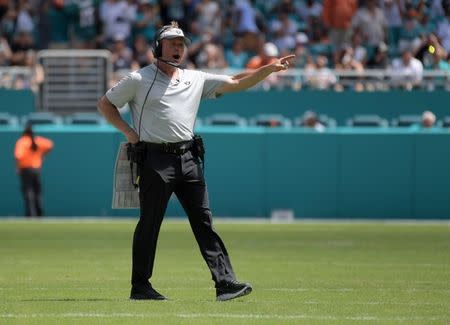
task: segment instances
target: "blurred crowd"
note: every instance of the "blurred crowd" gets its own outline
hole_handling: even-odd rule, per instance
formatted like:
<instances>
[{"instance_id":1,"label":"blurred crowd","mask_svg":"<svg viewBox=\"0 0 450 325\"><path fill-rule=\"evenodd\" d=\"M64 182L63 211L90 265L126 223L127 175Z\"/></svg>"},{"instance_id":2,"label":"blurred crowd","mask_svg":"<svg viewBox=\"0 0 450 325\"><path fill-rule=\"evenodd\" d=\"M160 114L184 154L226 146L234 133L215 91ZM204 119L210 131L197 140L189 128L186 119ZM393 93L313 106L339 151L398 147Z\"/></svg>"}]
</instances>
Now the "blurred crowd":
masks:
<instances>
[{"instance_id":1,"label":"blurred crowd","mask_svg":"<svg viewBox=\"0 0 450 325\"><path fill-rule=\"evenodd\" d=\"M392 69L397 77L394 81L409 89L421 82L422 70L427 69L450 71L450 0L158 0L0 0L0 66L31 66L37 80L41 80L41 72L36 68L36 51L43 49L109 49L112 54L114 71L136 69L153 62L152 47L157 29L173 20L177 21L192 41L188 51L187 66L205 69L235 69L256 68L269 62L276 57L292 53L296 54L295 67L311 73L306 82L314 88L326 89L340 86L331 69L361 73L368 69ZM365 87L354 81L355 90Z\"/></svg>"}]
</instances>

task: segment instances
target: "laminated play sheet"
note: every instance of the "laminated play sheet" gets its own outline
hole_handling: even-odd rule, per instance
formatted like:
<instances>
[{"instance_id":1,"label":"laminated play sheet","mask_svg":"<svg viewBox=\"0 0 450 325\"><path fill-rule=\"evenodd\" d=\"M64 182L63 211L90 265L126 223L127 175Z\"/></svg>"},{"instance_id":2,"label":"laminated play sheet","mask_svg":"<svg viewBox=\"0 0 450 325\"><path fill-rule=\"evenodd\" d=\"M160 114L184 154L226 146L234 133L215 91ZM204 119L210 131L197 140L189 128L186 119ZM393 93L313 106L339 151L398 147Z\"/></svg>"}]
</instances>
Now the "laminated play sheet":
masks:
<instances>
[{"instance_id":1,"label":"laminated play sheet","mask_svg":"<svg viewBox=\"0 0 450 325\"><path fill-rule=\"evenodd\" d=\"M113 193L112 204L112 209L124 209L139 208L139 194L138 189L133 186L132 182L132 178L130 166L130 163L127 158L127 151L126 142L121 142L117 153L114 171ZM136 171L136 167L134 167L133 173L137 172Z\"/></svg>"}]
</instances>

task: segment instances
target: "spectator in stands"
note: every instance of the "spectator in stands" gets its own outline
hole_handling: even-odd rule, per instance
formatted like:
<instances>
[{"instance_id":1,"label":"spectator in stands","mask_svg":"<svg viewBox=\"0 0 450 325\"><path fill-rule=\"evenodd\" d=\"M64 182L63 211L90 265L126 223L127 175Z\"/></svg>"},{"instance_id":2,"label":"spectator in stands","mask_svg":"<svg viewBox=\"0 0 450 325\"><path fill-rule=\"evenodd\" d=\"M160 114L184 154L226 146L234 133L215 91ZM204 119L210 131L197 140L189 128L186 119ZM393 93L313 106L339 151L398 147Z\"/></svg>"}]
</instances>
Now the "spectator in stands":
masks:
<instances>
[{"instance_id":1,"label":"spectator in stands","mask_svg":"<svg viewBox=\"0 0 450 325\"><path fill-rule=\"evenodd\" d=\"M37 94L39 90L40 85L44 82L45 74L44 75L44 70L41 64L37 61L37 57L36 52L32 51L28 51L26 57L26 62L25 60L26 65L30 70L30 77L28 81L27 82L27 88L31 89L35 94Z\"/></svg>"},{"instance_id":2,"label":"spectator in stands","mask_svg":"<svg viewBox=\"0 0 450 325\"><path fill-rule=\"evenodd\" d=\"M423 64L425 69L441 69L440 64L441 60L445 62L445 58L447 57L447 53L444 47L440 43L436 35L432 33L422 38L422 42L419 47L416 53L415 57L420 60Z\"/></svg>"},{"instance_id":3,"label":"spectator in stands","mask_svg":"<svg viewBox=\"0 0 450 325\"><path fill-rule=\"evenodd\" d=\"M14 7L15 6L9 5L7 10L3 17L0 21L0 34L2 34L8 41L11 45L13 40L15 29L17 16L17 12Z\"/></svg>"},{"instance_id":4,"label":"spectator in stands","mask_svg":"<svg viewBox=\"0 0 450 325\"><path fill-rule=\"evenodd\" d=\"M244 69L246 65L249 58L249 56L247 52L243 50L242 39L240 38L235 38L232 48L225 51L225 57L227 64L229 68L238 69Z\"/></svg>"},{"instance_id":5,"label":"spectator in stands","mask_svg":"<svg viewBox=\"0 0 450 325\"><path fill-rule=\"evenodd\" d=\"M111 50L112 52L112 59L113 67L114 71L125 69L130 69L133 61L133 55L132 50L128 47L126 43L126 39L125 35L119 34L115 35L113 45Z\"/></svg>"},{"instance_id":6,"label":"spectator in stands","mask_svg":"<svg viewBox=\"0 0 450 325\"><path fill-rule=\"evenodd\" d=\"M17 171L20 177L22 192L25 204L25 215L28 217L42 217L44 214L42 203L42 195L41 172L44 156L48 154L53 148L53 142L50 140L39 136L35 136L31 124L28 124L25 128L22 136L17 141L15 146L14 155L16 161Z\"/></svg>"},{"instance_id":7,"label":"spectator in stands","mask_svg":"<svg viewBox=\"0 0 450 325\"><path fill-rule=\"evenodd\" d=\"M351 23L354 15L358 7L358 0L323 0L323 11L322 16L324 24L329 30L329 34L330 42L333 47L333 52L337 54L344 44L349 42L351 34Z\"/></svg>"},{"instance_id":8,"label":"spectator in stands","mask_svg":"<svg viewBox=\"0 0 450 325\"><path fill-rule=\"evenodd\" d=\"M37 50L47 49L51 48L50 47L51 28L56 28L56 26L51 26L50 22L49 11L51 5L49 1L40 1L37 6L35 15L36 21L36 29L35 31L37 35L36 38Z\"/></svg>"},{"instance_id":9,"label":"spectator in stands","mask_svg":"<svg viewBox=\"0 0 450 325\"><path fill-rule=\"evenodd\" d=\"M114 40L115 35L121 35L124 37L127 44L130 40L132 26L136 18L136 5L125 0L105 0L100 7L100 18L103 24L103 32L102 37L106 48L110 47Z\"/></svg>"},{"instance_id":10,"label":"spectator in stands","mask_svg":"<svg viewBox=\"0 0 450 325\"><path fill-rule=\"evenodd\" d=\"M367 0L365 6L358 9L358 10L353 18L352 23L353 29L357 29L361 32L364 39L367 45L375 47L381 42L386 42L386 34L387 22L383 12L377 5L376 0Z\"/></svg>"},{"instance_id":11,"label":"spectator in stands","mask_svg":"<svg viewBox=\"0 0 450 325\"><path fill-rule=\"evenodd\" d=\"M349 45L341 50L340 59L336 64L335 69L343 71L354 71L358 75L362 75L364 71L364 66L361 61L356 59L355 49ZM350 81L352 89L358 91L363 91L364 89L363 83L359 81L357 77L353 76L344 76L340 78L340 82Z\"/></svg>"},{"instance_id":12,"label":"spectator in stands","mask_svg":"<svg viewBox=\"0 0 450 325\"><path fill-rule=\"evenodd\" d=\"M431 128L435 125L436 119L436 117L434 113L430 111L424 111L422 115L422 119L421 126L424 128Z\"/></svg>"},{"instance_id":13,"label":"spectator in stands","mask_svg":"<svg viewBox=\"0 0 450 325\"><path fill-rule=\"evenodd\" d=\"M70 21L68 12L68 4L65 4L64 1L58 0L52 0L47 8L46 6L42 8L44 11L41 17L45 17L48 22L49 26L47 32L49 31L50 33L49 45L50 49L65 49L69 48L69 25Z\"/></svg>"},{"instance_id":14,"label":"spectator in stands","mask_svg":"<svg viewBox=\"0 0 450 325\"><path fill-rule=\"evenodd\" d=\"M319 55L316 59L316 63L314 67L309 67L306 72L306 81L309 86L315 89L324 90L332 88L337 83L337 79L333 72L328 68L328 61L327 57L323 55Z\"/></svg>"},{"instance_id":15,"label":"spectator in stands","mask_svg":"<svg viewBox=\"0 0 450 325\"><path fill-rule=\"evenodd\" d=\"M0 0L0 22L8 10L9 8L10 1L8 0Z\"/></svg>"},{"instance_id":16,"label":"spectator in stands","mask_svg":"<svg viewBox=\"0 0 450 325\"><path fill-rule=\"evenodd\" d=\"M252 5L249 0L236 0L233 9L233 19L234 31L236 35L242 37L244 41L245 50L252 51L256 51L258 47L258 40L259 30L256 19L257 14L255 9Z\"/></svg>"},{"instance_id":17,"label":"spectator in stands","mask_svg":"<svg viewBox=\"0 0 450 325\"><path fill-rule=\"evenodd\" d=\"M380 2L383 13L386 18L387 28L387 43L392 47L397 47L398 42L400 34L400 31L402 27L402 14L403 8L402 10L403 4L398 0L385 0Z\"/></svg>"},{"instance_id":18,"label":"spectator in stands","mask_svg":"<svg viewBox=\"0 0 450 325\"><path fill-rule=\"evenodd\" d=\"M195 7L195 9L197 20L202 31L210 31L213 37L217 37L221 35L222 18L221 14L220 7L217 1L213 0L200 0Z\"/></svg>"},{"instance_id":19,"label":"spectator in stands","mask_svg":"<svg viewBox=\"0 0 450 325\"><path fill-rule=\"evenodd\" d=\"M134 26L135 31L136 35L142 35L146 40L149 44L153 43L156 31L161 24L161 19L159 15L159 8L155 0L139 0L139 5Z\"/></svg>"},{"instance_id":20,"label":"spectator in stands","mask_svg":"<svg viewBox=\"0 0 450 325\"><path fill-rule=\"evenodd\" d=\"M191 44L187 50L188 52L188 60L191 62L196 62L198 56L204 47L208 44L212 42L214 37L210 31L203 32L200 28L199 22L194 21L190 26Z\"/></svg>"},{"instance_id":21,"label":"spectator in stands","mask_svg":"<svg viewBox=\"0 0 450 325\"><path fill-rule=\"evenodd\" d=\"M14 38L14 40L11 49L13 53L11 59L11 65L26 66L26 59L28 51L33 51L34 45L33 39L31 34L26 32L19 32Z\"/></svg>"},{"instance_id":22,"label":"spectator in stands","mask_svg":"<svg viewBox=\"0 0 450 325\"><path fill-rule=\"evenodd\" d=\"M350 44L353 50L353 59L361 64L363 68L365 67L368 55L367 49L363 44L363 37L361 33L357 30L355 30L352 35Z\"/></svg>"},{"instance_id":23,"label":"spectator in stands","mask_svg":"<svg viewBox=\"0 0 450 325\"><path fill-rule=\"evenodd\" d=\"M241 39L241 37L236 37L234 32L233 15L231 10L226 10L224 17L222 20L221 32L219 36L219 38L225 49L231 49L233 46L234 40L237 38ZM243 49L244 49L244 45L242 41L241 44Z\"/></svg>"},{"instance_id":24,"label":"spectator in stands","mask_svg":"<svg viewBox=\"0 0 450 325\"><path fill-rule=\"evenodd\" d=\"M280 52L291 51L295 46L296 41L295 38L297 33L298 25L294 20L289 17L289 12L285 11L278 12L278 17L272 21L270 27L270 31L272 34L272 41L277 47Z\"/></svg>"},{"instance_id":25,"label":"spectator in stands","mask_svg":"<svg viewBox=\"0 0 450 325\"><path fill-rule=\"evenodd\" d=\"M384 42L382 42L375 47L374 53L371 59L369 59L367 63L367 67L373 69L385 69L387 68L389 64L388 47Z\"/></svg>"},{"instance_id":26,"label":"spectator in stands","mask_svg":"<svg viewBox=\"0 0 450 325\"><path fill-rule=\"evenodd\" d=\"M35 25L33 20L34 18L32 14L32 10L30 3L26 0L20 0L18 6L18 12L15 29L15 33L20 32L32 33L34 30Z\"/></svg>"},{"instance_id":27,"label":"spectator in stands","mask_svg":"<svg viewBox=\"0 0 450 325\"><path fill-rule=\"evenodd\" d=\"M246 68L253 70L261 68L263 66L276 62L279 52L277 48L273 43L268 42L263 44L259 52L259 54L251 58L248 62ZM272 74L262 81L261 85L264 90L269 90L272 86L277 84L279 80L278 75Z\"/></svg>"},{"instance_id":28,"label":"spectator in stands","mask_svg":"<svg viewBox=\"0 0 450 325\"><path fill-rule=\"evenodd\" d=\"M177 21L182 29L187 29L189 25L194 19L194 9L193 5L194 1L190 0L159 0L161 20L163 22Z\"/></svg>"},{"instance_id":29,"label":"spectator in stands","mask_svg":"<svg viewBox=\"0 0 450 325\"><path fill-rule=\"evenodd\" d=\"M138 35L135 37L134 44L132 70L136 70L150 64L154 61L153 51L146 38L142 35Z\"/></svg>"},{"instance_id":30,"label":"spectator in stands","mask_svg":"<svg viewBox=\"0 0 450 325\"><path fill-rule=\"evenodd\" d=\"M259 54L251 58L247 64L246 68L251 69L256 69L268 64L270 64L276 61L279 54L278 48L272 43L268 42L267 42L260 47Z\"/></svg>"},{"instance_id":31,"label":"spectator in stands","mask_svg":"<svg viewBox=\"0 0 450 325\"><path fill-rule=\"evenodd\" d=\"M312 60L312 56L310 52L307 47L309 40L308 36L304 33L300 32L296 35L296 44L294 52L296 56L294 60L295 67L298 68L302 68L300 69L306 68L307 65L312 63L314 66L314 62L310 60Z\"/></svg>"},{"instance_id":32,"label":"spectator in stands","mask_svg":"<svg viewBox=\"0 0 450 325\"><path fill-rule=\"evenodd\" d=\"M81 0L70 3L70 7L73 25L74 47L80 49L96 49L98 41L98 33L97 26L100 24L99 19L99 12L100 0Z\"/></svg>"},{"instance_id":33,"label":"spectator in stands","mask_svg":"<svg viewBox=\"0 0 450 325\"><path fill-rule=\"evenodd\" d=\"M318 116L315 112L311 111L307 111L303 114L302 119L302 126L308 128L314 129L316 131L320 132L324 132L325 130L325 125L321 123Z\"/></svg>"},{"instance_id":34,"label":"spectator in stands","mask_svg":"<svg viewBox=\"0 0 450 325\"><path fill-rule=\"evenodd\" d=\"M200 68L215 69L223 69L227 67L227 64L224 57L223 49L222 47L212 43L208 43L202 49L197 57L196 62L196 66Z\"/></svg>"},{"instance_id":35,"label":"spectator in stands","mask_svg":"<svg viewBox=\"0 0 450 325\"><path fill-rule=\"evenodd\" d=\"M441 43L447 52L448 53L450 53L450 0L443 0L442 3L443 10L445 14L445 15L438 24L436 33L439 38Z\"/></svg>"},{"instance_id":36,"label":"spectator in stands","mask_svg":"<svg viewBox=\"0 0 450 325\"><path fill-rule=\"evenodd\" d=\"M8 42L6 38L2 36L0 36L0 66L5 66L9 65L12 57L12 52Z\"/></svg>"},{"instance_id":37,"label":"spectator in stands","mask_svg":"<svg viewBox=\"0 0 450 325\"><path fill-rule=\"evenodd\" d=\"M301 3L298 8L297 11L298 15L301 17L302 21L306 23L306 24L310 24L312 17L321 18L322 14L323 7L320 1L314 0L305 0L307 1Z\"/></svg>"},{"instance_id":38,"label":"spectator in stands","mask_svg":"<svg viewBox=\"0 0 450 325\"><path fill-rule=\"evenodd\" d=\"M402 54L401 59L397 59L393 60L392 65L393 72L392 77L393 84L396 86L400 86L406 90L411 90L416 87L420 85L422 80L423 74L423 66L421 62L417 59L412 56L412 52L409 50L405 50Z\"/></svg>"},{"instance_id":39,"label":"spectator in stands","mask_svg":"<svg viewBox=\"0 0 450 325\"><path fill-rule=\"evenodd\" d=\"M410 9L406 12L404 21L402 26L400 30L398 48L400 52L402 52L407 49L411 49L414 54L420 46L421 42L422 26L421 28L420 24L417 19L417 13L414 9Z\"/></svg>"}]
</instances>

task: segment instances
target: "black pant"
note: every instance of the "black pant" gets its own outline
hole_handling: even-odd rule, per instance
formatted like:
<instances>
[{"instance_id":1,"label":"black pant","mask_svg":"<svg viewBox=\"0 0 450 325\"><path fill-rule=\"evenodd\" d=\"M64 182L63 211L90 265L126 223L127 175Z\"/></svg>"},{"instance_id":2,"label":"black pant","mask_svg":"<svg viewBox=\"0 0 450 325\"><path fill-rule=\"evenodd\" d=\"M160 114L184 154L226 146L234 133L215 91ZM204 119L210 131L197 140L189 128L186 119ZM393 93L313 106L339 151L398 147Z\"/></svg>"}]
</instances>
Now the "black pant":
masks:
<instances>
[{"instance_id":1,"label":"black pant","mask_svg":"<svg viewBox=\"0 0 450 325\"><path fill-rule=\"evenodd\" d=\"M23 196L25 203L25 215L29 217L39 216L40 218L43 214L42 201L42 190L40 178L41 173L40 169L26 168L20 170L21 188Z\"/></svg>"},{"instance_id":2,"label":"black pant","mask_svg":"<svg viewBox=\"0 0 450 325\"><path fill-rule=\"evenodd\" d=\"M203 256L211 272L213 280L216 284L225 281L235 280L235 276L224 244L219 236L212 227L212 218L209 203L207 189L199 160L189 151L181 155L160 152L156 150L147 150L141 173L140 186L140 219L135 230L133 244L133 250L132 285L139 287L147 284L152 274L159 230L171 195L175 193L187 214L191 227Z\"/></svg>"}]
</instances>

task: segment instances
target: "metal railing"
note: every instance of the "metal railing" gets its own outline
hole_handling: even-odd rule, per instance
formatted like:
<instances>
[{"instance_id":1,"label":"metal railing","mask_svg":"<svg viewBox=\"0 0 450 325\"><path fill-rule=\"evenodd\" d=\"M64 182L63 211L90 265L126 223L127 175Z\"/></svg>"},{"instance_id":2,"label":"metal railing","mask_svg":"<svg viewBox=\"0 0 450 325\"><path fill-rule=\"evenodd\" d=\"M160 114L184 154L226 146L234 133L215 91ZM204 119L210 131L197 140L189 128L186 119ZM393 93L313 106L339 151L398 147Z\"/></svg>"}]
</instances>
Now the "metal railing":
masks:
<instances>
[{"instance_id":1,"label":"metal railing","mask_svg":"<svg viewBox=\"0 0 450 325\"><path fill-rule=\"evenodd\" d=\"M32 73L31 69L27 67L15 66L9 67L0 67L0 88L17 89L31 89L33 80L32 79Z\"/></svg>"},{"instance_id":2,"label":"metal railing","mask_svg":"<svg viewBox=\"0 0 450 325\"><path fill-rule=\"evenodd\" d=\"M109 87L109 82L112 75L111 53L106 50L43 50L38 53L38 62L42 65L44 72L44 81L40 89L39 110L60 113L64 114L83 111L86 112L91 112L96 110L96 104L98 100L106 91Z\"/></svg>"}]
</instances>

